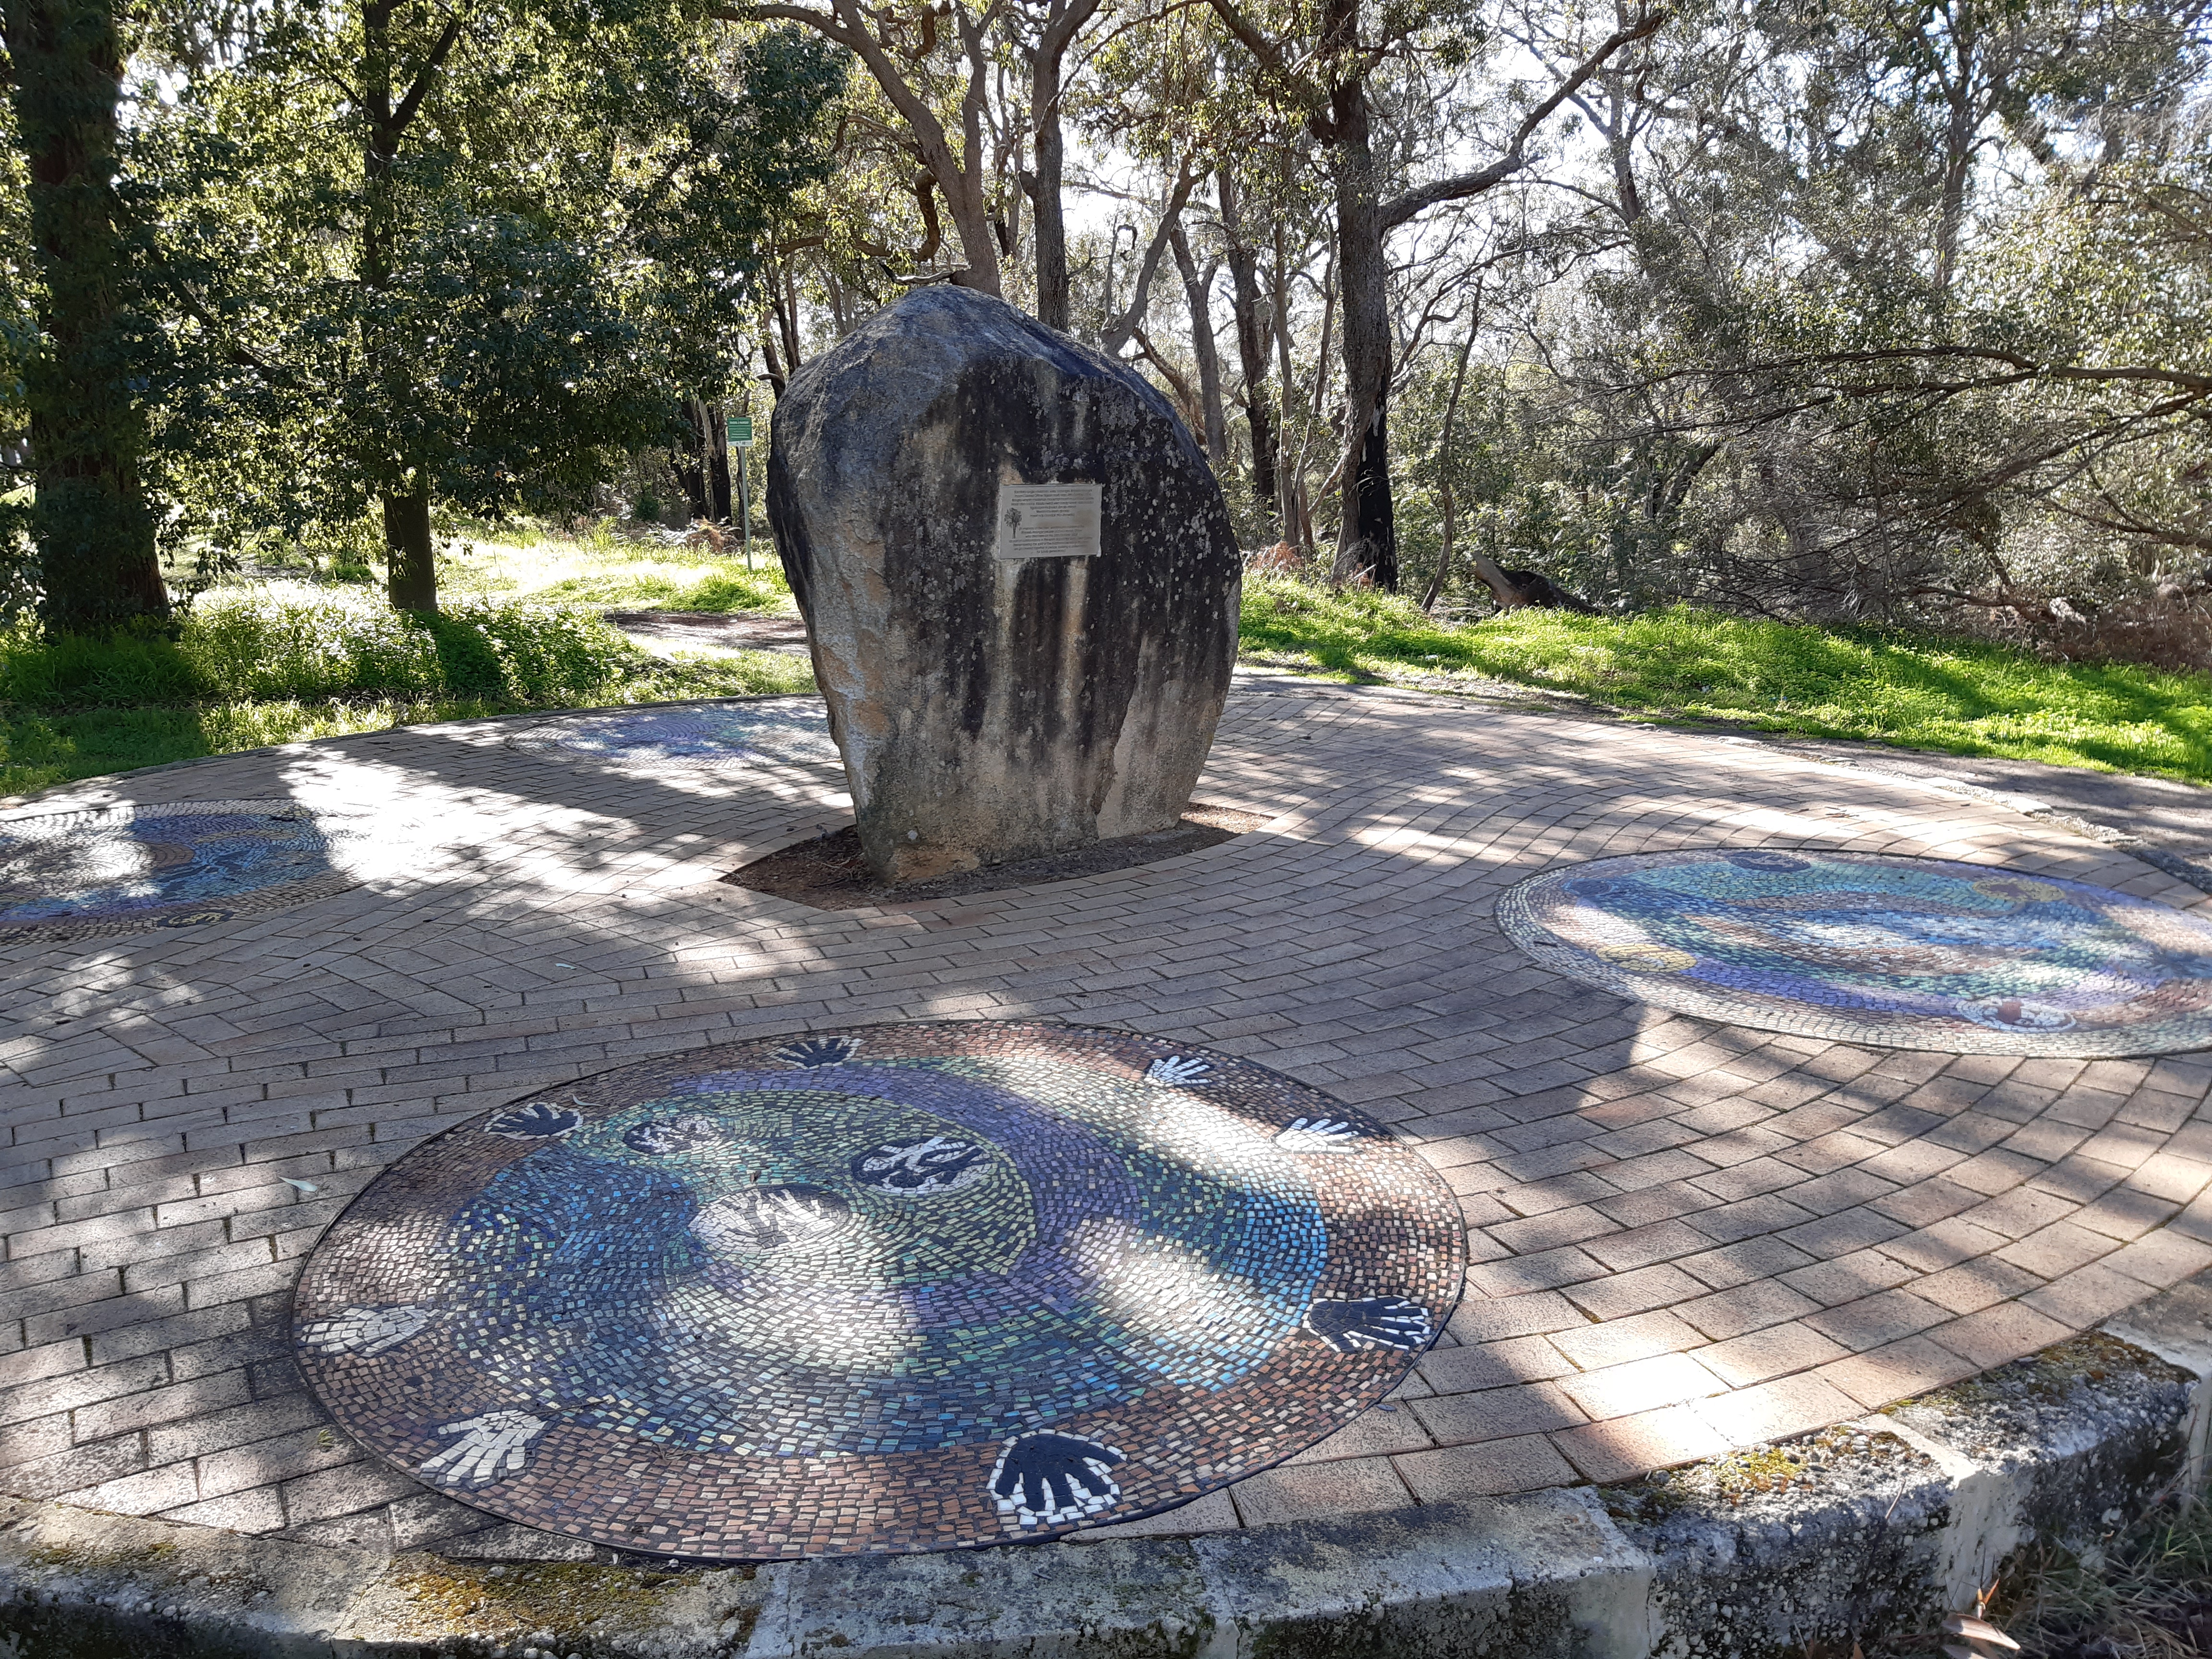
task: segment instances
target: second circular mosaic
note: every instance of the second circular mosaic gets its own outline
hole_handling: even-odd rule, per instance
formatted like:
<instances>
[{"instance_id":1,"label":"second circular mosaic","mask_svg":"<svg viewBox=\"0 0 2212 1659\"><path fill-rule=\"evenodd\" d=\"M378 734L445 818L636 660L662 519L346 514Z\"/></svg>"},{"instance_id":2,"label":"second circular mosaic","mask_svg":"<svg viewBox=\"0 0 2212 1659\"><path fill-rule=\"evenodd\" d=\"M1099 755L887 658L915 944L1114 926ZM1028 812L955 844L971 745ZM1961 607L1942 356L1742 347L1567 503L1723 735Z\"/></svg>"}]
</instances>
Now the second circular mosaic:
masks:
<instances>
[{"instance_id":1,"label":"second circular mosaic","mask_svg":"<svg viewBox=\"0 0 2212 1659\"><path fill-rule=\"evenodd\" d=\"M1437 1175L1376 1121L1252 1062L1108 1030L966 1021L877 1027L702 1050L616 1072L485 1115L402 1158L352 1205L310 1259L298 1292L295 1334L310 1381L343 1425L396 1466L479 1507L543 1529L634 1550L731 1559L965 1547L1139 1517L1257 1472L1322 1439L1395 1387L1452 1310L1465 1266L1460 1210Z\"/></svg>"},{"instance_id":2,"label":"second circular mosaic","mask_svg":"<svg viewBox=\"0 0 2212 1659\"><path fill-rule=\"evenodd\" d=\"M2104 887L1984 866L1839 850L1692 849L1601 860L1541 872L1501 898L1498 919L1510 936L1547 966L1649 1004L1759 1029L1946 1052L2081 1057L2171 1053L2212 1045L2212 921Z\"/></svg>"},{"instance_id":3,"label":"second circular mosaic","mask_svg":"<svg viewBox=\"0 0 2212 1659\"><path fill-rule=\"evenodd\" d=\"M708 704L674 705L571 715L534 724L507 738L507 746L515 750L573 764L598 763L632 772L711 772L747 767L793 764L835 765L841 760L823 705L816 698L775 698Z\"/></svg>"},{"instance_id":4,"label":"second circular mosaic","mask_svg":"<svg viewBox=\"0 0 2212 1659\"><path fill-rule=\"evenodd\" d=\"M354 885L362 874L333 860L334 842L357 854L361 836L354 826L329 822L295 803L283 800L214 800L139 805L124 805L0 820L0 943L17 938L67 939L195 926L327 896Z\"/></svg>"}]
</instances>

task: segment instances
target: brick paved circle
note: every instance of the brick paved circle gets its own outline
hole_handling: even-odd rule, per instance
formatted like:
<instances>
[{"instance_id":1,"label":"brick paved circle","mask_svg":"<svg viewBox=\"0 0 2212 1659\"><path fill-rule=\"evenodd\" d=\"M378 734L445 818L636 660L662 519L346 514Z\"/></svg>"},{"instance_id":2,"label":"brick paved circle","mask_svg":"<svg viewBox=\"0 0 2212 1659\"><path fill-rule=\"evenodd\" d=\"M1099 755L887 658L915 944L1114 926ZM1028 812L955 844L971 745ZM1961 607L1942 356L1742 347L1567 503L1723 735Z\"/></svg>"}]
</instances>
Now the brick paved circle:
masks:
<instances>
[{"instance_id":1,"label":"brick paved circle","mask_svg":"<svg viewBox=\"0 0 2212 1659\"><path fill-rule=\"evenodd\" d=\"M325 821L416 822L407 854L342 894L224 922L72 942L0 940L0 1118L9 1133L0 1297L0 1484L15 1492L318 1542L486 1552L560 1548L392 1469L330 1420L293 1357L289 1308L301 1261L355 1192L425 1139L531 1091L699 1048L890 1021L990 1018L1108 1026L1254 1060L1387 1122L1443 1175L1468 1226L1467 1291L1440 1340L1387 1401L1312 1449L1139 1528L1225 1527L1630 1475L1849 1418L2045 1346L2212 1264L2212 1056L2091 1060L1920 1052L1747 1029L1624 999L1528 960L1497 927L1497 901L1523 878L1577 860L1692 848L1823 848L1977 864L2105 886L2205 917L2212 899L2160 868L2004 805L1728 737L1521 713L1384 688L1338 688L1245 675L1232 695L1199 796L1263 816L1266 827L1184 857L1109 874L957 899L825 913L720 883L727 870L850 819L842 769L801 761L728 773L555 765L505 746L515 721L459 722L299 745L78 786L40 802L40 812L220 799L292 800Z\"/></svg>"},{"instance_id":2,"label":"brick paved circle","mask_svg":"<svg viewBox=\"0 0 2212 1659\"><path fill-rule=\"evenodd\" d=\"M341 1425L403 1471L495 1513L568 1536L693 1558L764 1558L969 1547L1148 1515L1259 1471L1328 1437L1400 1383L1457 1301L1465 1262L1456 1202L1429 1166L1367 1115L1246 1060L1121 1033L1030 1023L967 1021L889 1025L693 1050L538 1093L449 1131L396 1164L358 1197L314 1251L295 1299L295 1338L309 1380Z\"/></svg>"},{"instance_id":3,"label":"brick paved circle","mask_svg":"<svg viewBox=\"0 0 2212 1659\"><path fill-rule=\"evenodd\" d=\"M33 937L59 940L201 925L325 896L352 884L354 878L331 865L332 836L290 800L198 800L16 816L0 822L0 937Z\"/></svg>"},{"instance_id":4,"label":"brick paved circle","mask_svg":"<svg viewBox=\"0 0 2212 1659\"><path fill-rule=\"evenodd\" d=\"M2166 905L2082 883L1932 860L1778 846L1758 849L1694 849L1579 862L1529 878L1500 899L1498 918L1508 935L1547 967L1639 1001L1767 1030L1953 1053L2080 1058L2176 1053L2212 1045L2212 925Z\"/></svg>"}]
</instances>

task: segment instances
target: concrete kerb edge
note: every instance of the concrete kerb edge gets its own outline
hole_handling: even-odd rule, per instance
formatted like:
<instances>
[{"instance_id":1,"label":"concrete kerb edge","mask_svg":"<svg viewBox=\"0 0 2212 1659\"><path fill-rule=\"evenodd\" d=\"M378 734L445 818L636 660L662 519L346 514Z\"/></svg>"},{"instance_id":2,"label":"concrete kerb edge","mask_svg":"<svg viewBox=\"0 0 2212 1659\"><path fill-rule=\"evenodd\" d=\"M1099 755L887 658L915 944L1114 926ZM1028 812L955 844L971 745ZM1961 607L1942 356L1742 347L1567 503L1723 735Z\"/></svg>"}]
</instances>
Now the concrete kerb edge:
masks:
<instances>
[{"instance_id":1,"label":"concrete kerb edge","mask_svg":"<svg viewBox=\"0 0 2212 1659\"><path fill-rule=\"evenodd\" d=\"M2130 1308L2093 1334L1830 1431L1826 1442L1882 1447L1882 1478L1792 1494L1784 1449L1760 1447L1616 1488L1583 1486L1186 1537L1119 1537L938 1555L823 1559L715 1569L473 1560L331 1548L21 1499L0 1505L0 1631L37 1659L122 1652L179 1659L1697 1659L1801 1653L1806 1645L1917 1628L1964 1606L2019 1546L2034 1537L2093 1544L2162 1494L2198 1489L2212 1421L2212 1273Z\"/></svg>"}]
</instances>

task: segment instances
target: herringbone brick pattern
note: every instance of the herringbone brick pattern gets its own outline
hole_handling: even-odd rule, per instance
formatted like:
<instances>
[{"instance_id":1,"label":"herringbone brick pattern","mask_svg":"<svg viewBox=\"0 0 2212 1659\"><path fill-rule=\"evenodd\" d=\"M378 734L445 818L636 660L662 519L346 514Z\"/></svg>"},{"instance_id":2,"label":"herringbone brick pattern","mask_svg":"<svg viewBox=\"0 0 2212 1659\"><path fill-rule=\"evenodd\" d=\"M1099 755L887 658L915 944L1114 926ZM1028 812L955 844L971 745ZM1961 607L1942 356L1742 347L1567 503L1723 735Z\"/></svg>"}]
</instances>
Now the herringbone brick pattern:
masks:
<instances>
[{"instance_id":1,"label":"herringbone brick pattern","mask_svg":"<svg viewBox=\"0 0 2212 1659\"><path fill-rule=\"evenodd\" d=\"M256 1532L379 1547L514 1547L510 1531L365 1459L302 1389L284 1335L297 1263L353 1193L416 1141L490 1105L643 1055L730 1038L880 1019L1019 1016L1113 1025L1250 1054L1397 1123L1462 1195L1475 1266L1448 1336L1395 1401L1287 1465L1144 1529L1218 1526L1599 1480L1822 1425L2042 1347L2212 1263L2212 1055L2081 1063L1887 1051L1723 1027L1620 1001L1536 967L1492 922L1500 890L1554 862L1690 845L1822 845L2009 864L2203 908L2207 898L2138 860L2008 812L1728 739L1488 709L1410 693L1250 680L1232 701L1200 797L1270 815L1267 829L1167 863L1048 886L875 910L823 914L711 881L737 863L843 819L835 771L641 777L514 755L499 723L412 729L155 771L38 804L292 797L313 807L369 811L415 846L401 874L295 908L198 928L0 951L7 1170L0 1180L0 1489Z\"/></svg>"}]
</instances>

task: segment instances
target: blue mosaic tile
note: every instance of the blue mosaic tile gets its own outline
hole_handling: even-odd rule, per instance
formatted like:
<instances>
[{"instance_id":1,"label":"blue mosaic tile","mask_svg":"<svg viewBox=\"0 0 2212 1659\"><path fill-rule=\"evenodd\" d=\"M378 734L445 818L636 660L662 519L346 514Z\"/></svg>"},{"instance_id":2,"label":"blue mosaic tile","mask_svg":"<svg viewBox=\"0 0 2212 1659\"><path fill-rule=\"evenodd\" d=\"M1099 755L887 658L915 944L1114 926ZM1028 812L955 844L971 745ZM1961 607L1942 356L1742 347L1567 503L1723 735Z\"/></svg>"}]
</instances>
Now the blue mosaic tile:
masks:
<instances>
[{"instance_id":1,"label":"blue mosaic tile","mask_svg":"<svg viewBox=\"0 0 2212 1659\"><path fill-rule=\"evenodd\" d=\"M2106 888L1985 866L1828 850L1699 850L1601 860L1546 872L1511 889L1500 901L1498 918L1508 934L1544 965L1641 1002L1748 1027L1886 1046L1951 1052L2082 1057L2169 1053L2212 1045L2212 921Z\"/></svg>"},{"instance_id":2,"label":"blue mosaic tile","mask_svg":"<svg viewBox=\"0 0 2212 1659\"><path fill-rule=\"evenodd\" d=\"M342 890L354 880L332 866L332 836L306 810L290 802L224 800L108 808L0 821L0 939L14 937L65 938L198 925Z\"/></svg>"},{"instance_id":3,"label":"blue mosaic tile","mask_svg":"<svg viewBox=\"0 0 2212 1659\"><path fill-rule=\"evenodd\" d=\"M629 771L705 771L784 764L835 765L842 761L822 702L811 697L740 702L720 705L664 707L573 715L534 725L507 738L507 746L517 751L573 763L595 763Z\"/></svg>"},{"instance_id":4,"label":"blue mosaic tile","mask_svg":"<svg viewBox=\"0 0 2212 1659\"><path fill-rule=\"evenodd\" d=\"M295 1338L310 1382L349 1431L412 1477L508 1519L605 1544L690 1558L745 1559L967 1547L1139 1517L1266 1468L1324 1438L1396 1385L1451 1312L1464 1271L1463 1223L1449 1188L1379 1122L1252 1062L1120 1033L1041 1024L968 1022L876 1027L714 1048L639 1065L490 1112L400 1159L351 1206L313 1253L296 1295Z\"/></svg>"}]
</instances>

